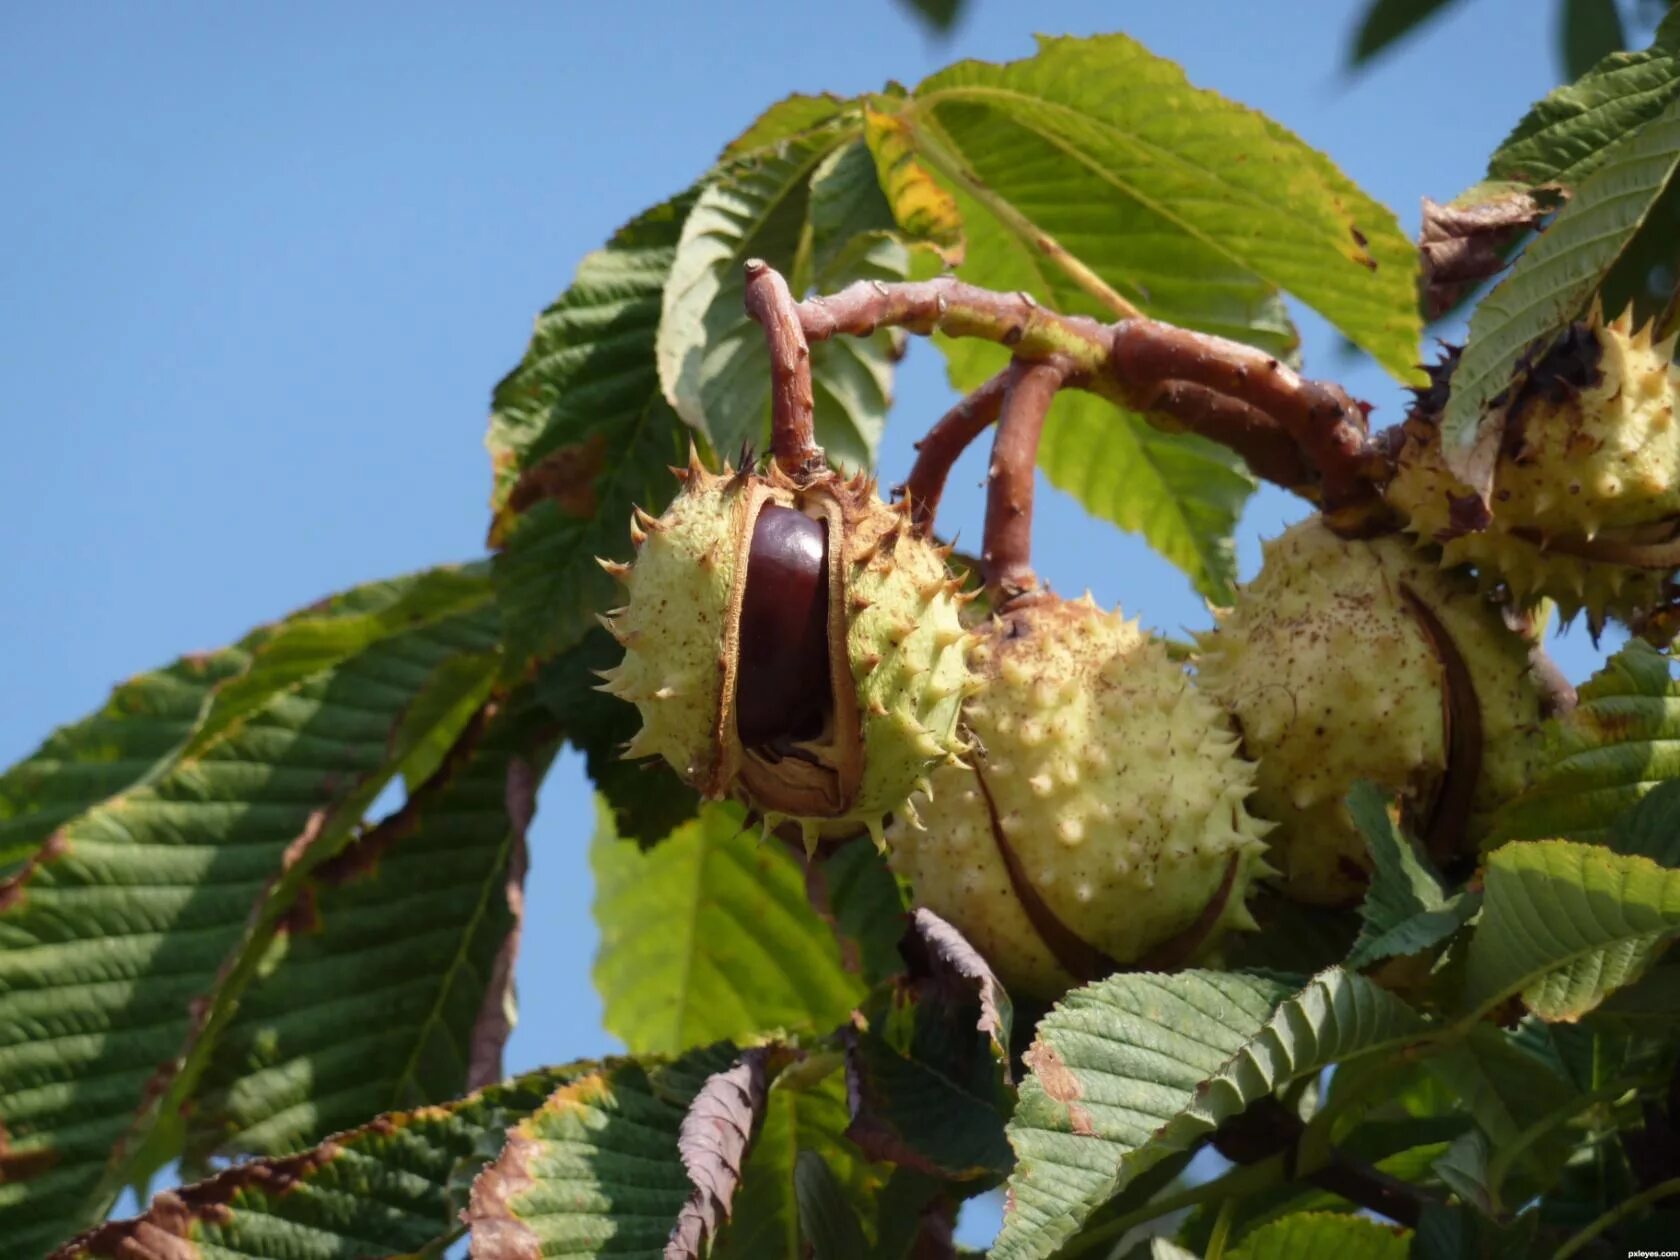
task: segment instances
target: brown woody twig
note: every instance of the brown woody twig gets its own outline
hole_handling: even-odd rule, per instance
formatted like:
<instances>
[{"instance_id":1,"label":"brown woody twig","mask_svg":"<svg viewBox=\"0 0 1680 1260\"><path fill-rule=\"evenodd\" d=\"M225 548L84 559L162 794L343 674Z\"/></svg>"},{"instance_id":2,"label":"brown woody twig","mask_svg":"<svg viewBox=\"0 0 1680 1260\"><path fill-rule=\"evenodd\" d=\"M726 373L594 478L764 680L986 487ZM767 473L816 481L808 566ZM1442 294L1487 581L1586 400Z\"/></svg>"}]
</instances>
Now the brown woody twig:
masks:
<instances>
[{"instance_id":1,"label":"brown woody twig","mask_svg":"<svg viewBox=\"0 0 1680 1260\"><path fill-rule=\"evenodd\" d=\"M1301 493L1316 493L1320 478L1303 451L1295 443L1278 440L1279 426L1276 420L1251 404L1201 385L1181 380L1169 380L1160 386L1148 411L1175 418L1184 429L1220 443L1238 454L1258 477Z\"/></svg>"},{"instance_id":2,"label":"brown woody twig","mask_svg":"<svg viewBox=\"0 0 1680 1260\"><path fill-rule=\"evenodd\" d=\"M1028 366L1023 360L1012 360L1009 366L960 401L937 422L915 446L918 456L906 481L895 489L895 494L903 494L910 506L913 529L922 537L929 536L951 468L971 442L997 419L1005 395L1011 384Z\"/></svg>"},{"instance_id":3,"label":"brown woody twig","mask_svg":"<svg viewBox=\"0 0 1680 1260\"><path fill-rule=\"evenodd\" d=\"M1245 345L1141 318L1115 324L1108 371L1136 410L1152 412L1168 401L1171 383L1187 382L1243 403L1274 423L1311 466L1323 488L1318 499L1331 522L1377 500L1388 473L1387 460L1371 445L1364 410L1339 386L1303 379L1273 356Z\"/></svg>"},{"instance_id":4,"label":"brown woody twig","mask_svg":"<svg viewBox=\"0 0 1680 1260\"><path fill-rule=\"evenodd\" d=\"M908 283L859 282L831 296L809 298L795 308L806 339L817 342L840 334L867 335L888 324L913 332L978 337L1008 346L1017 359L1036 363L1059 358L1065 365L1064 386L1086 389L1143 415L1162 428L1201 434L1236 450L1256 473L1320 505L1332 527L1349 534L1375 532L1393 524L1381 492L1390 472L1387 457L1370 439L1364 409L1337 386L1304 379L1274 357L1246 345L1138 317L1109 324L1046 310L1025 293L1000 294L948 278ZM965 418L978 421L990 397ZM921 496L936 498L922 480ZM941 450L947 468L956 455Z\"/></svg>"},{"instance_id":5,"label":"brown woody twig","mask_svg":"<svg viewBox=\"0 0 1680 1260\"><path fill-rule=\"evenodd\" d=\"M1299 1174L1302 1180L1403 1225L1416 1229L1432 1195L1332 1147L1323 1166ZM1291 1180L1297 1175L1294 1167L1305 1127L1302 1121L1273 1097L1257 1099L1247 1110L1228 1120L1211 1139L1215 1150L1234 1163L1250 1164L1282 1152Z\"/></svg>"},{"instance_id":6,"label":"brown woody twig","mask_svg":"<svg viewBox=\"0 0 1680 1260\"><path fill-rule=\"evenodd\" d=\"M1043 425L1054 396L1068 376L1068 366L1058 356L1027 365L1009 376L1004 390L988 476L988 491L982 554L984 576L995 607L1001 609L1036 590L1038 583L1030 564L1035 468Z\"/></svg>"},{"instance_id":7,"label":"brown woody twig","mask_svg":"<svg viewBox=\"0 0 1680 1260\"><path fill-rule=\"evenodd\" d=\"M749 315L763 326L771 359L772 452L778 466L791 477L802 478L825 467L823 452L814 441L814 402L807 340L799 313L784 277L760 258L746 262L745 306Z\"/></svg>"}]
</instances>

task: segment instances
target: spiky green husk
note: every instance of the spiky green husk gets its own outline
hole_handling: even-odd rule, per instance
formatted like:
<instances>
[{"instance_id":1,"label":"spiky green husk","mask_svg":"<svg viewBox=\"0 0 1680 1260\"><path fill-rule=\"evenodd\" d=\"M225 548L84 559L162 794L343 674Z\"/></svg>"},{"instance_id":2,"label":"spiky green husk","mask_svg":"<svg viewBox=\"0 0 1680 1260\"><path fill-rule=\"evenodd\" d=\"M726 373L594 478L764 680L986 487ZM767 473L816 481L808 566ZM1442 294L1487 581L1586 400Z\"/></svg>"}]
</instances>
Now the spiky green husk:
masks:
<instances>
[{"instance_id":1,"label":"spiky green husk","mask_svg":"<svg viewBox=\"0 0 1680 1260\"><path fill-rule=\"evenodd\" d=\"M1449 757L1443 660L1403 593L1408 590L1436 617L1463 661L1479 701L1483 739L1466 840L1472 844L1484 835L1491 812L1523 788L1537 754L1542 712L1541 690L1529 664L1529 640L1511 629L1466 573L1442 569L1435 556L1393 536L1364 541L1343 540L1313 516L1265 545L1263 570L1199 641L1198 675L1202 689L1235 717L1246 754L1260 763L1253 811L1280 824L1268 840L1290 896L1315 903L1346 904L1362 894L1371 867L1367 849L1345 806L1346 793L1361 778L1402 797L1415 814L1426 814L1441 788Z\"/></svg>"},{"instance_id":2,"label":"spiky green husk","mask_svg":"<svg viewBox=\"0 0 1680 1260\"><path fill-rule=\"evenodd\" d=\"M902 807L911 790L929 771L961 753L956 723L969 678L965 655L972 639L959 622L960 589L945 565L945 552L911 533L907 511L881 503L870 480L826 477L803 487L780 476L712 475L692 461L681 493L656 521L640 513L631 526L638 553L633 565L607 565L628 587L628 600L606 623L626 649L623 663L605 674L605 689L636 704L645 724L626 750L628 757L660 755L688 782L708 797L740 796L774 824L790 816L805 825L806 834L844 835L865 828L879 837L884 816ZM825 738L825 755L841 745L843 797L835 809L809 816L757 797L739 777L748 758L735 734L730 665L753 520L765 502L803 508L826 522L832 549L838 541L844 642L831 659L854 689ZM760 764L756 781L775 775Z\"/></svg>"},{"instance_id":3,"label":"spiky green husk","mask_svg":"<svg viewBox=\"0 0 1680 1260\"><path fill-rule=\"evenodd\" d=\"M1680 513L1680 425L1675 422L1676 370L1672 363L1673 339L1653 344L1649 328L1634 330L1628 313L1608 325L1596 317L1577 329L1577 344L1597 353L1585 369L1596 377L1584 386L1553 382L1518 398L1506 420L1510 430L1495 469L1491 502L1492 520L1484 529L1467 531L1453 519L1452 504L1472 494L1445 466L1436 414L1420 407L1403 427L1404 440L1387 496L1422 540L1440 542L1446 565L1473 565L1486 586L1502 585L1520 604L1553 599L1566 619L1585 609L1597 626L1608 616L1629 617L1656 604L1673 566L1653 568L1615 561L1616 548L1666 542Z\"/></svg>"},{"instance_id":4,"label":"spiky green husk","mask_svg":"<svg viewBox=\"0 0 1680 1260\"><path fill-rule=\"evenodd\" d=\"M993 818L1038 895L1071 932L1120 963L1134 962L1197 922L1237 861L1230 892L1204 939L1209 944L1229 926L1252 927L1244 899L1262 864L1264 827L1243 806L1253 786L1254 769L1236 754L1237 740L1224 715L1136 624L1096 608L1088 599L1075 603L1046 599L984 629L971 659L983 683L963 712L976 744L964 765L947 765L932 776L930 792L912 798L921 823L898 818L888 832L892 866L912 883L918 901L948 919L975 943L1010 988L1053 999L1074 983L1022 908L993 829Z\"/></svg>"},{"instance_id":5,"label":"spiky green husk","mask_svg":"<svg viewBox=\"0 0 1680 1260\"><path fill-rule=\"evenodd\" d=\"M971 680L966 656L974 638L960 624L960 588L946 566L943 552L909 533L906 513L880 503L868 486L850 492L846 515L847 655L855 688L865 756L857 797L845 818L865 824L878 837L883 816L901 810L910 792L930 771L953 760L967 748L957 736L958 716Z\"/></svg>"},{"instance_id":6,"label":"spiky green husk","mask_svg":"<svg viewBox=\"0 0 1680 1260\"><path fill-rule=\"evenodd\" d=\"M606 565L626 584L626 604L605 622L626 650L622 664L604 674L606 691L636 704L644 725L624 751L627 758L662 756L684 780L708 795L718 795L715 781L724 757L715 734L723 701L725 631L743 552L737 545L749 501L745 479L712 476L696 464L689 468L683 490L656 521L639 514L630 525L637 556L629 567Z\"/></svg>"}]
</instances>

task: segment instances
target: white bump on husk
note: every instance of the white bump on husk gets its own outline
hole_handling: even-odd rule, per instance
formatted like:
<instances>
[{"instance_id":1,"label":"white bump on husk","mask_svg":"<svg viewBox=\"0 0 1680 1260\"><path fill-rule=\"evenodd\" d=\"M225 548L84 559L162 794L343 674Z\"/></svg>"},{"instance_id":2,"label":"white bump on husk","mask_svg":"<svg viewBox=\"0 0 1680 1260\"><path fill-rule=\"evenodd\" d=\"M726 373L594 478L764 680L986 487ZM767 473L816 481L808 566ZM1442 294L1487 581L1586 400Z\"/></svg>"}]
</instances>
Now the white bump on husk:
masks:
<instances>
[{"instance_id":1,"label":"white bump on husk","mask_svg":"<svg viewBox=\"0 0 1680 1260\"><path fill-rule=\"evenodd\" d=\"M1264 849L1265 824L1250 817L1243 803L1253 787L1254 768L1237 756L1222 711L1193 688L1162 646L1137 627L1088 603L1045 599L993 624L974 659L985 662L985 688L963 715L978 741L971 768L945 767L931 776L939 795L917 803L926 831L917 832L896 821L889 830L892 867L911 882L917 900L949 920L974 942L1012 990L1055 998L1074 982L1044 942L1017 897L992 830L992 811L1038 895L1068 930L1121 963L1133 962L1193 924L1220 887L1232 858L1238 862L1236 883L1203 948L1215 943L1225 927L1251 921L1242 906ZM1179 857L1156 859L1171 846ZM1058 711L1043 712L1046 697Z\"/></svg>"},{"instance_id":2,"label":"white bump on husk","mask_svg":"<svg viewBox=\"0 0 1680 1260\"><path fill-rule=\"evenodd\" d=\"M1498 608L1482 597L1467 574L1442 570L1435 557L1395 535L1362 542L1341 539L1316 516L1292 527L1267 547L1265 565L1211 632L1198 636L1198 677L1203 690L1233 714L1246 754L1260 763L1253 811L1280 824L1268 839L1288 892L1301 900L1342 905L1362 894L1370 864L1367 847L1346 809L1345 796L1356 780L1368 780L1423 809L1435 798L1447 760L1442 664L1419 621L1400 593L1404 586L1426 605L1450 636L1474 682L1484 727L1482 769L1472 804L1468 841L1480 839L1493 810L1522 790L1538 752L1542 696L1529 662L1529 640L1508 628Z\"/></svg>"}]
</instances>

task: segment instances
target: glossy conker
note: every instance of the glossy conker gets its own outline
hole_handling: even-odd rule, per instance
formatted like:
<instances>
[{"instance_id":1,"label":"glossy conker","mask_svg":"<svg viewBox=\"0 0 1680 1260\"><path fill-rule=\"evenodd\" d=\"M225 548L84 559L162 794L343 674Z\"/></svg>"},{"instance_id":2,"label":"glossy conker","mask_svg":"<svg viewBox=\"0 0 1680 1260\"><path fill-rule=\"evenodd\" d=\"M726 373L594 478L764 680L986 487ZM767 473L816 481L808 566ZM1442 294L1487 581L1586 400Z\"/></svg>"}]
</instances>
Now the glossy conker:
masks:
<instances>
[{"instance_id":1,"label":"glossy conker","mask_svg":"<svg viewBox=\"0 0 1680 1260\"><path fill-rule=\"evenodd\" d=\"M745 747L774 746L820 735L830 704L831 687L828 636L828 553L825 524L793 508L769 504L761 510L754 525L740 616L740 663L736 681L736 733Z\"/></svg>"}]
</instances>

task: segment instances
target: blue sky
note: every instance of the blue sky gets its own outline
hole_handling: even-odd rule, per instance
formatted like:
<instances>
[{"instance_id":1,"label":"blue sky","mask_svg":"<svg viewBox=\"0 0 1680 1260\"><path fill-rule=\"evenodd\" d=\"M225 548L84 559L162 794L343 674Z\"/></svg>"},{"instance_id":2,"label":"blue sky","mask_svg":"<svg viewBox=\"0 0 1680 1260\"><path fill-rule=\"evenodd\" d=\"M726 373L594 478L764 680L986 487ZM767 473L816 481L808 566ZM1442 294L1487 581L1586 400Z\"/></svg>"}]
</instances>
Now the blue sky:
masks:
<instances>
[{"instance_id":1,"label":"blue sky","mask_svg":"<svg viewBox=\"0 0 1680 1260\"><path fill-rule=\"evenodd\" d=\"M6 598L0 606L0 763L24 755L50 728L95 707L118 680L354 582L481 554L489 477L481 440L490 386L519 357L534 315L566 285L580 256L643 207L683 187L766 105L792 91L856 92L919 77L958 57L1005 59L1030 54L1033 34L1123 30L1184 65L1193 81L1264 110L1328 153L1415 233L1420 195L1446 199L1479 177L1487 152L1555 76L1549 5L1530 0L1470 0L1361 77L1341 70L1355 7L1350 1L1007 4L980 0L950 41L932 39L886 0L839 5L705 4L8 5L0 13L0 241L0 421L12 453L0 466L0 518ZM534 833L519 1025L507 1052L510 1070L613 1050L588 973L594 941L585 853L592 813L578 758L566 756L548 781ZM1042 494L1035 554L1040 573L1067 594L1086 588L1162 629L1199 628L1209 619L1184 579L1134 540L1086 518L1059 494ZM881 466L892 481L908 467L911 440L951 402L935 352L919 346L904 365ZM1379 424L1400 418L1400 394L1381 376L1346 359L1319 323L1304 318L1306 366L1376 403ZM1258 540L1302 512L1283 494L1261 494L1242 525L1244 577L1257 567ZM977 537L979 468L971 459L955 476L942 521ZM1600 659L1579 629L1559 649L1567 673L1582 679Z\"/></svg>"}]
</instances>

